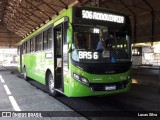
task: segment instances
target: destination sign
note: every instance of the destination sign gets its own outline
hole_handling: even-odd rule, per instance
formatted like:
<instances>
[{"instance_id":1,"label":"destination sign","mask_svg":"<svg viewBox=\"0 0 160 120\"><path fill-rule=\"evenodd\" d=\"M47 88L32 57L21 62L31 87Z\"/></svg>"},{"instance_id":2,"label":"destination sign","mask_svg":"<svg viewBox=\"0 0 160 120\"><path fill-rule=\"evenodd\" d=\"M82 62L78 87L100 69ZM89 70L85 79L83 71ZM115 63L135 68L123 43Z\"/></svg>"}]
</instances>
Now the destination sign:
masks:
<instances>
[{"instance_id":1,"label":"destination sign","mask_svg":"<svg viewBox=\"0 0 160 120\"><path fill-rule=\"evenodd\" d=\"M108 21L118 23L124 23L124 16L117 15L109 13L105 13L92 11L86 10L82 10L82 18L96 20Z\"/></svg>"}]
</instances>

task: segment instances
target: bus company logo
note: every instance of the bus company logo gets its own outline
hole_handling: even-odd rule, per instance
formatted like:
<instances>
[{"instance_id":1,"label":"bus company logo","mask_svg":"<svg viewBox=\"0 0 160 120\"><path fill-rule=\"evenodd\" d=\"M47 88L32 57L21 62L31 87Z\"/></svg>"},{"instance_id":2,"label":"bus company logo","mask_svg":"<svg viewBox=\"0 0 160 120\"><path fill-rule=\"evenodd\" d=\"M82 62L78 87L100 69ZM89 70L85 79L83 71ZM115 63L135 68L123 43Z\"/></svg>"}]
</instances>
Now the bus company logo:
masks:
<instances>
[{"instance_id":1,"label":"bus company logo","mask_svg":"<svg viewBox=\"0 0 160 120\"><path fill-rule=\"evenodd\" d=\"M12 117L11 114L11 112L2 112L2 117Z\"/></svg>"}]
</instances>

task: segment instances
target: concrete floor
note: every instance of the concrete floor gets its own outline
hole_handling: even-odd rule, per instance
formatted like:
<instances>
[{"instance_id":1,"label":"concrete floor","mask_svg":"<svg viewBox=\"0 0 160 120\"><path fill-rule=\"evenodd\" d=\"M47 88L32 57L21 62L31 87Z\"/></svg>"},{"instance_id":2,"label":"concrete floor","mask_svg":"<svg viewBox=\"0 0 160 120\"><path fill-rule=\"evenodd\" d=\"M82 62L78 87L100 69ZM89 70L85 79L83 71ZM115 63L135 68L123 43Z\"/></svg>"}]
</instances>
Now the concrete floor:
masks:
<instances>
[{"instance_id":1,"label":"concrete floor","mask_svg":"<svg viewBox=\"0 0 160 120\"><path fill-rule=\"evenodd\" d=\"M68 120L73 119L86 119L83 117L72 117L72 115L76 114L76 116L81 116L65 105L42 91L33 86L29 83L22 79L16 76L17 75L10 71L8 70L7 69L9 68L11 70L15 70L15 67L7 67L7 68L6 70L4 67L0 66L0 97L1 95L0 104L0 111L61 111L62 117L59 115L57 115L59 119L63 119L63 115L67 116L67 118ZM13 97L17 104L18 105L12 105L12 102L10 101L10 97ZM56 118L50 117L46 118L50 120L55 119ZM9 92L6 91L4 86L7 86L9 90L8 90ZM19 107L19 109L16 108ZM6 120L6 118L3 119ZM68 111L70 112L65 112ZM33 119L35 119L34 117ZM37 119L39 119L38 117ZM42 117L41 119L43 119ZM44 119L46 119L45 117Z\"/></svg>"},{"instance_id":2,"label":"concrete floor","mask_svg":"<svg viewBox=\"0 0 160 120\"><path fill-rule=\"evenodd\" d=\"M111 95L96 97L73 98L69 98L62 95L58 97L53 98L43 91L38 89L33 85L18 77L17 78L17 74L16 67L9 67L3 68L5 67L0 66L0 74L5 82L0 81L0 94L1 98L0 103L0 111L15 111L9 99L9 96L13 96L19 107L20 111L73 111L72 113L66 112L66 117L52 117L47 117L47 119L85 119L107 119L111 120L124 119L128 120L129 119L141 119L144 117L138 117L137 113L144 113L142 112L150 113L148 112L158 113L159 117L146 117L143 119L159 119L160 115L160 81L158 76L158 72L153 72L143 70L137 72L137 70L133 71L133 79L134 83L132 89L129 93L121 94ZM12 94L7 94L4 88L4 85L7 85L11 93ZM133 116L126 117L124 116L131 112ZM114 117L117 113L118 111L118 116ZM78 116L76 117L72 117L73 115ZM89 111L93 111L90 114ZM64 116L64 112L61 115ZM82 115L83 117L77 117Z\"/></svg>"}]
</instances>

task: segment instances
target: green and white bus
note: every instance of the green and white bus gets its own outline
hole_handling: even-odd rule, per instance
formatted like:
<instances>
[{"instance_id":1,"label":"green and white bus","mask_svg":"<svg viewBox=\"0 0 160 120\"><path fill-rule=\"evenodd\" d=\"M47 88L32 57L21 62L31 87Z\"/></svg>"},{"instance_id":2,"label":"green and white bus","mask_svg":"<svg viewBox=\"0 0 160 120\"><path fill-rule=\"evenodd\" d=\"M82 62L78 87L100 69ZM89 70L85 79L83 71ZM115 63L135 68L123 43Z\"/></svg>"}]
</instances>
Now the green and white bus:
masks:
<instances>
[{"instance_id":1,"label":"green and white bus","mask_svg":"<svg viewBox=\"0 0 160 120\"><path fill-rule=\"evenodd\" d=\"M131 87L131 68L132 64L131 59L131 26L130 21L128 16L118 13L114 11L110 11L102 8L78 7L71 7L63 12L52 20L26 37L18 43L18 51L19 55L18 64L19 62L18 68L19 72L23 74L25 79L31 78L47 86L48 86L49 95L56 96L59 92L71 97L94 96L101 95L120 93L129 91Z\"/></svg>"}]
</instances>

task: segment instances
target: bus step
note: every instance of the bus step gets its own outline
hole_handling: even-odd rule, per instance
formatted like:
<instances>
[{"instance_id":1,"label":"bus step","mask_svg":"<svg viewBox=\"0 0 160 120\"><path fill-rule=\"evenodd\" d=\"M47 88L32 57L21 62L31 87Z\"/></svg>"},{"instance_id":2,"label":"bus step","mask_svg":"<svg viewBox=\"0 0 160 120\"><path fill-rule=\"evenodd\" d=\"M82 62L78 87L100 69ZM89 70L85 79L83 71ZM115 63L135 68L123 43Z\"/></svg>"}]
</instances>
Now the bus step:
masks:
<instances>
[{"instance_id":1,"label":"bus step","mask_svg":"<svg viewBox=\"0 0 160 120\"><path fill-rule=\"evenodd\" d=\"M62 88L56 88L57 91L62 92Z\"/></svg>"},{"instance_id":2,"label":"bus step","mask_svg":"<svg viewBox=\"0 0 160 120\"><path fill-rule=\"evenodd\" d=\"M62 91L62 88L56 88L61 91Z\"/></svg>"}]
</instances>

